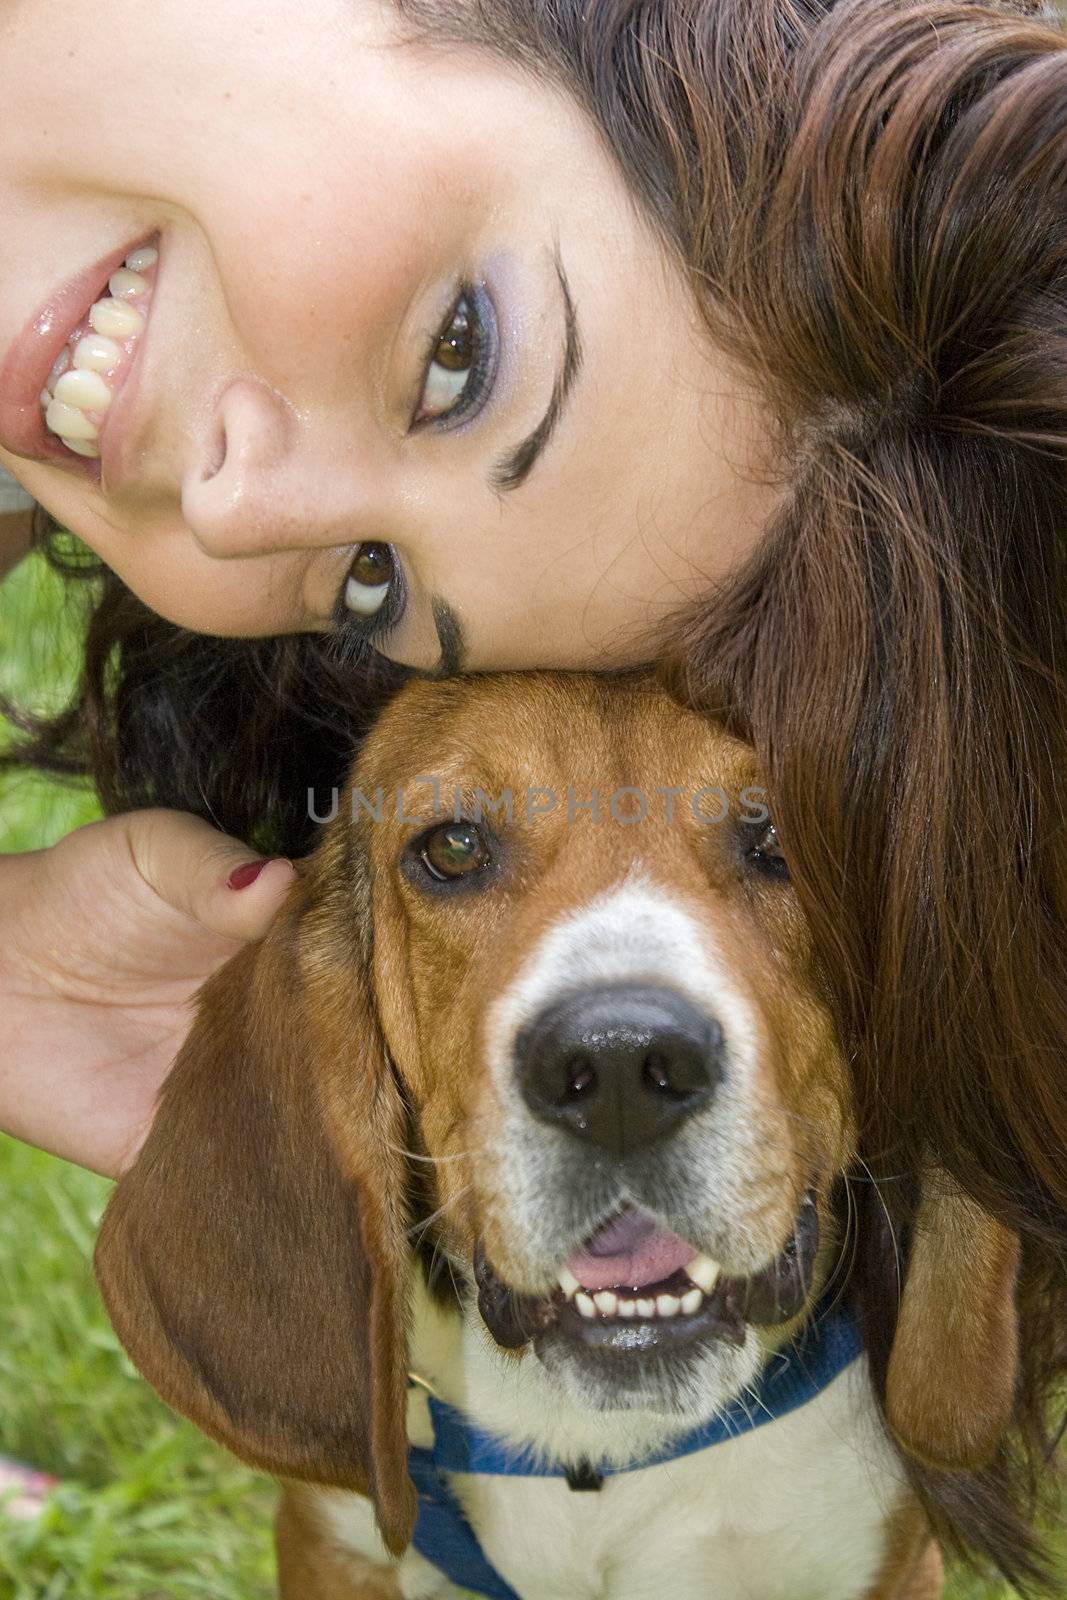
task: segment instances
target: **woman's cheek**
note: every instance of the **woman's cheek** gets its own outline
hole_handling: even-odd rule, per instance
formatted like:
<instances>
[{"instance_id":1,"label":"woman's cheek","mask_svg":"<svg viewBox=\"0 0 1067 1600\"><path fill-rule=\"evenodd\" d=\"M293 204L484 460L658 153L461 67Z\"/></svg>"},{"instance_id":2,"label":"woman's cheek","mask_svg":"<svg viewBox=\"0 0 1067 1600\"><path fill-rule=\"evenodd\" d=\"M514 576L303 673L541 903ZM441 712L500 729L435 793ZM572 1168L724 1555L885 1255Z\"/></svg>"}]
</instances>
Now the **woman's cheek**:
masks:
<instances>
[{"instance_id":1,"label":"woman's cheek","mask_svg":"<svg viewBox=\"0 0 1067 1600\"><path fill-rule=\"evenodd\" d=\"M313 625L292 593L280 561L232 562L210 562L196 551L151 557L142 551L131 553L125 544L115 549L98 548L97 553L133 593L151 610L172 624L190 631L224 637L255 637L300 631Z\"/></svg>"}]
</instances>

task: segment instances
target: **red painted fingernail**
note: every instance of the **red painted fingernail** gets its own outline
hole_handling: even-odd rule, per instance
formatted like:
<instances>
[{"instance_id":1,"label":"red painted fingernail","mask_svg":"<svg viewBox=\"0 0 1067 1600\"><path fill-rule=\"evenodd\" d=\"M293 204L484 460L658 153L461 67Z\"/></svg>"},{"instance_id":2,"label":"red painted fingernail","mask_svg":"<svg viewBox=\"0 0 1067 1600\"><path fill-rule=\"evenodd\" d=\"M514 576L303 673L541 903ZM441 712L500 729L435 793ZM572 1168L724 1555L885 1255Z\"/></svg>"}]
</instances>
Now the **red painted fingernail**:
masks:
<instances>
[{"instance_id":1,"label":"red painted fingernail","mask_svg":"<svg viewBox=\"0 0 1067 1600\"><path fill-rule=\"evenodd\" d=\"M246 863L232 872L228 880L228 885L232 890L239 891L250 887L258 878L269 862L269 858L265 858Z\"/></svg>"}]
</instances>

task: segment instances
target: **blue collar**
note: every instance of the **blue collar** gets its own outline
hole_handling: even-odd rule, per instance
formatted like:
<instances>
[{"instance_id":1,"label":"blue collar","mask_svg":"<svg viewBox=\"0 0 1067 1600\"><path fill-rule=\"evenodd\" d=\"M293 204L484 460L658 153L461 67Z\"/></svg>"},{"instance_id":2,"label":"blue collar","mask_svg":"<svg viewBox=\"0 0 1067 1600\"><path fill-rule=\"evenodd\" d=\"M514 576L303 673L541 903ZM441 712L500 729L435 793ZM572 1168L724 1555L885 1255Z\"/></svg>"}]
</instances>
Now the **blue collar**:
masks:
<instances>
[{"instance_id":1,"label":"blue collar","mask_svg":"<svg viewBox=\"0 0 1067 1600\"><path fill-rule=\"evenodd\" d=\"M487 1560L448 1483L446 1474L566 1478L563 1466L543 1462L528 1451L518 1451L472 1425L458 1411L430 1395L429 1406L435 1437L434 1449L410 1448L409 1469L418 1493L419 1507L413 1546L455 1585L491 1600L520 1600ZM775 1355L744 1403L736 1402L708 1422L649 1457L626 1466L597 1465L594 1470L603 1478L643 1469L708 1449L775 1421L809 1403L861 1355L863 1345L858 1319L848 1305L822 1305L796 1339Z\"/></svg>"}]
</instances>

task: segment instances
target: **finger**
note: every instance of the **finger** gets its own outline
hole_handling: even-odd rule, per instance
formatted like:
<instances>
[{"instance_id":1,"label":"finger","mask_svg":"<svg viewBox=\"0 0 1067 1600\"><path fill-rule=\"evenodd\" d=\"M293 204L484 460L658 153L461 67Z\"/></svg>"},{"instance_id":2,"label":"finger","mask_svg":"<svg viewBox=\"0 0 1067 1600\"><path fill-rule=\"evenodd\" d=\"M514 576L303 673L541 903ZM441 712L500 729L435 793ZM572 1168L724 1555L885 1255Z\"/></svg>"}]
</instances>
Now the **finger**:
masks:
<instances>
[{"instance_id":1,"label":"finger","mask_svg":"<svg viewBox=\"0 0 1067 1600\"><path fill-rule=\"evenodd\" d=\"M245 941L263 937L297 876L294 866L283 858L263 860L241 842L221 833L200 819L184 813L156 810L134 813L120 819L125 826L133 860L142 878L167 904L192 917L206 929L222 937Z\"/></svg>"}]
</instances>

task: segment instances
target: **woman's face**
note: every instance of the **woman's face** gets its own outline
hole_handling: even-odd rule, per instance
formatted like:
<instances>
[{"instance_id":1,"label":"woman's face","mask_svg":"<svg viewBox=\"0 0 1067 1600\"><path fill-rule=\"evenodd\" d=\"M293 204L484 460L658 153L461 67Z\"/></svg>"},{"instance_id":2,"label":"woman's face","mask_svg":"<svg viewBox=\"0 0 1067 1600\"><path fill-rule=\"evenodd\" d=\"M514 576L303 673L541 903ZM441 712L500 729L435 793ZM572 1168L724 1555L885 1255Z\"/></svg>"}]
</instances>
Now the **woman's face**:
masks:
<instances>
[{"instance_id":1,"label":"woman's face","mask_svg":"<svg viewBox=\"0 0 1067 1600\"><path fill-rule=\"evenodd\" d=\"M365 627L383 653L412 666L489 668L623 664L649 658L668 615L736 564L758 538L777 495L762 472L763 416L701 330L683 277L638 212L590 124L557 90L477 53L401 42L391 6L371 0L112 0L105 11L85 0L5 0L0 62L4 133L0 154L0 461L160 614L193 630L235 636ZM89 454L76 453L43 426L40 393L57 353L78 346L78 378L59 389L75 406L52 414ZM109 297L109 274L129 256L140 275L117 285L133 315L89 328L90 307Z\"/></svg>"}]
</instances>

